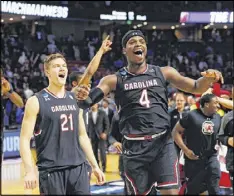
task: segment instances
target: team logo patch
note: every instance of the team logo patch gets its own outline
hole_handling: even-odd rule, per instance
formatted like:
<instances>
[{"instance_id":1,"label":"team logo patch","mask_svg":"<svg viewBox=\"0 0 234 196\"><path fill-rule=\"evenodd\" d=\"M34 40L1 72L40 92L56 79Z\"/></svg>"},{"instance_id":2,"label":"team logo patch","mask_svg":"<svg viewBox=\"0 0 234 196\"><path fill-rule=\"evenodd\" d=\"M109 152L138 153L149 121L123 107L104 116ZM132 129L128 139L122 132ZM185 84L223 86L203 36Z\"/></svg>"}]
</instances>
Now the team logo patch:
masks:
<instances>
[{"instance_id":1,"label":"team logo patch","mask_svg":"<svg viewBox=\"0 0 234 196\"><path fill-rule=\"evenodd\" d=\"M205 121L204 123L203 121L202 128L202 133L205 135L212 135L214 132L214 123L211 121Z\"/></svg>"},{"instance_id":2,"label":"team logo patch","mask_svg":"<svg viewBox=\"0 0 234 196\"><path fill-rule=\"evenodd\" d=\"M45 100L46 101L50 100L49 95L46 93L44 93L43 96Z\"/></svg>"}]
</instances>

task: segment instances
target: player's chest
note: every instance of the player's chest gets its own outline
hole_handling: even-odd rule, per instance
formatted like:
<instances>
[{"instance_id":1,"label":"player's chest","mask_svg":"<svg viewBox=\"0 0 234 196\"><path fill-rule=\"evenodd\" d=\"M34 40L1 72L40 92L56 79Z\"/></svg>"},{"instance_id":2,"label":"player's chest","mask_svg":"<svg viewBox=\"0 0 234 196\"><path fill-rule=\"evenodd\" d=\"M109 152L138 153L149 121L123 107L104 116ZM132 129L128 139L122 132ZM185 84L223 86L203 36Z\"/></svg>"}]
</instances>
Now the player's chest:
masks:
<instances>
[{"instance_id":1,"label":"player's chest","mask_svg":"<svg viewBox=\"0 0 234 196\"><path fill-rule=\"evenodd\" d=\"M217 134L219 126L218 122L217 121L217 120L209 118L199 118L201 119L197 119L197 120L194 124L194 128L196 127L198 134L201 134L206 136L210 136L214 134Z\"/></svg>"},{"instance_id":2,"label":"player's chest","mask_svg":"<svg viewBox=\"0 0 234 196\"><path fill-rule=\"evenodd\" d=\"M42 108L43 108L42 114L43 114L45 118L52 119L56 119L60 118L65 115L69 117L70 115L73 119L73 117L77 117L78 119L78 114L79 110L75 101L65 100L61 100L57 99L57 100L50 101L50 102L48 101L44 104Z\"/></svg>"}]
</instances>

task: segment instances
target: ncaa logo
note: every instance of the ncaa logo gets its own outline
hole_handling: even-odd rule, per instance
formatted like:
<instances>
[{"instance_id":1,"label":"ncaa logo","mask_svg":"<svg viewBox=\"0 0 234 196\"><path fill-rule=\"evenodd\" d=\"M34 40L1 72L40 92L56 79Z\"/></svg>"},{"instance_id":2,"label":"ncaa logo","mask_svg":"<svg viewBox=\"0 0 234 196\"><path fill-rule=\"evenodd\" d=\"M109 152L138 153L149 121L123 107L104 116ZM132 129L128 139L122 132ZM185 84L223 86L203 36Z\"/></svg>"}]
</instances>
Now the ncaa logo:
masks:
<instances>
[{"instance_id":1,"label":"ncaa logo","mask_svg":"<svg viewBox=\"0 0 234 196\"><path fill-rule=\"evenodd\" d=\"M211 121L205 121L204 123L203 121L202 128L202 133L205 135L212 135L214 132L214 123Z\"/></svg>"},{"instance_id":2,"label":"ncaa logo","mask_svg":"<svg viewBox=\"0 0 234 196\"><path fill-rule=\"evenodd\" d=\"M46 101L50 100L49 96L46 92L44 95L43 93L43 96L45 100Z\"/></svg>"}]
</instances>

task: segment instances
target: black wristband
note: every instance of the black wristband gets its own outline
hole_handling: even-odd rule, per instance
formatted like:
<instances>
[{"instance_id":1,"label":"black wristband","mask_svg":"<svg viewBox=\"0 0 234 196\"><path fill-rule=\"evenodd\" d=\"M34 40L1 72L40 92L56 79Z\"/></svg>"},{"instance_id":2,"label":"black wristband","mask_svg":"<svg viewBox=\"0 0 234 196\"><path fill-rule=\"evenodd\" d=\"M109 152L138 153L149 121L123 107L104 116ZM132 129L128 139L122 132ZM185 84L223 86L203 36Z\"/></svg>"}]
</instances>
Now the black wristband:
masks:
<instances>
[{"instance_id":1,"label":"black wristband","mask_svg":"<svg viewBox=\"0 0 234 196\"><path fill-rule=\"evenodd\" d=\"M104 95L103 91L99 88L96 88L92 89L87 99L82 101L79 101L77 102L79 107L82 109L86 109L97 103L102 100L102 99L104 96Z\"/></svg>"},{"instance_id":2,"label":"black wristband","mask_svg":"<svg viewBox=\"0 0 234 196\"><path fill-rule=\"evenodd\" d=\"M89 96L92 101L93 106L96 102L97 103L102 100L104 96L104 92L99 88L95 88L91 90Z\"/></svg>"}]
</instances>

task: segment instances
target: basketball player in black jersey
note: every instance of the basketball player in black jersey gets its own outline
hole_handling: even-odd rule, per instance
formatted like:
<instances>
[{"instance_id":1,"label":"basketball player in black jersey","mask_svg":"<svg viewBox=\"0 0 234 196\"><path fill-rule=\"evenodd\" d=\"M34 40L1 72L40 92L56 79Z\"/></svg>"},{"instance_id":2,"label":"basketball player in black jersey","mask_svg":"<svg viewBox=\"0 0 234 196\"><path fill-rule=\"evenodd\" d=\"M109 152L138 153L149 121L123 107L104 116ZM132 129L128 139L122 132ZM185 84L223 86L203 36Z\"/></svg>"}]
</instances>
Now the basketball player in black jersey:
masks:
<instances>
[{"instance_id":1,"label":"basketball player in black jersey","mask_svg":"<svg viewBox=\"0 0 234 196\"><path fill-rule=\"evenodd\" d=\"M195 80L180 75L174 68L168 66L160 68L158 66L146 64L146 60L147 48L145 38L142 32L138 30L131 30L126 33L122 39L123 53L126 57L128 62L127 66L119 70L116 74L105 76L96 88L92 89L88 97L86 97L87 89L79 87L76 92L76 97L80 102L80 107L85 108L89 107L95 103L99 102L104 96L113 91L115 92L115 102L121 109L119 113L120 117L120 129L123 136L123 158L128 194L133 194L137 195L146 194L150 194L152 188L157 182L157 187L160 191L162 195L174 195L178 194L179 177L178 174L178 162L174 144L171 135L170 120L168 112L167 87L168 82L172 84L177 88L183 91L195 94L201 94L207 90L212 83L221 80L223 83L223 78L221 73L215 70L210 70L202 73L203 77Z\"/></svg>"},{"instance_id":2,"label":"basketball player in black jersey","mask_svg":"<svg viewBox=\"0 0 234 196\"><path fill-rule=\"evenodd\" d=\"M20 152L23 162L25 170L25 177L24 181L26 189L32 189L36 187L37 178L35 172L30 151L30 140L36 123L40 124L38 132L34 132L37 155L37 165L39 172L39 183L40 193L44 194L65 195L81 195L90 194L90 185L87 168L85 164L87 158L98 181L98 184L103 184L105 180L104 174L100 169L95 159L90 142L85 129L82 110L78 108L77 101L72 93L65 90L65 85L68 71L66 62L64 58L61 54L52 54L45 59L44 68L45 72L49 80L49 86L28 99L25 109L25 113L22 125L20 140Z\"/></svg>"}]
</instances>

